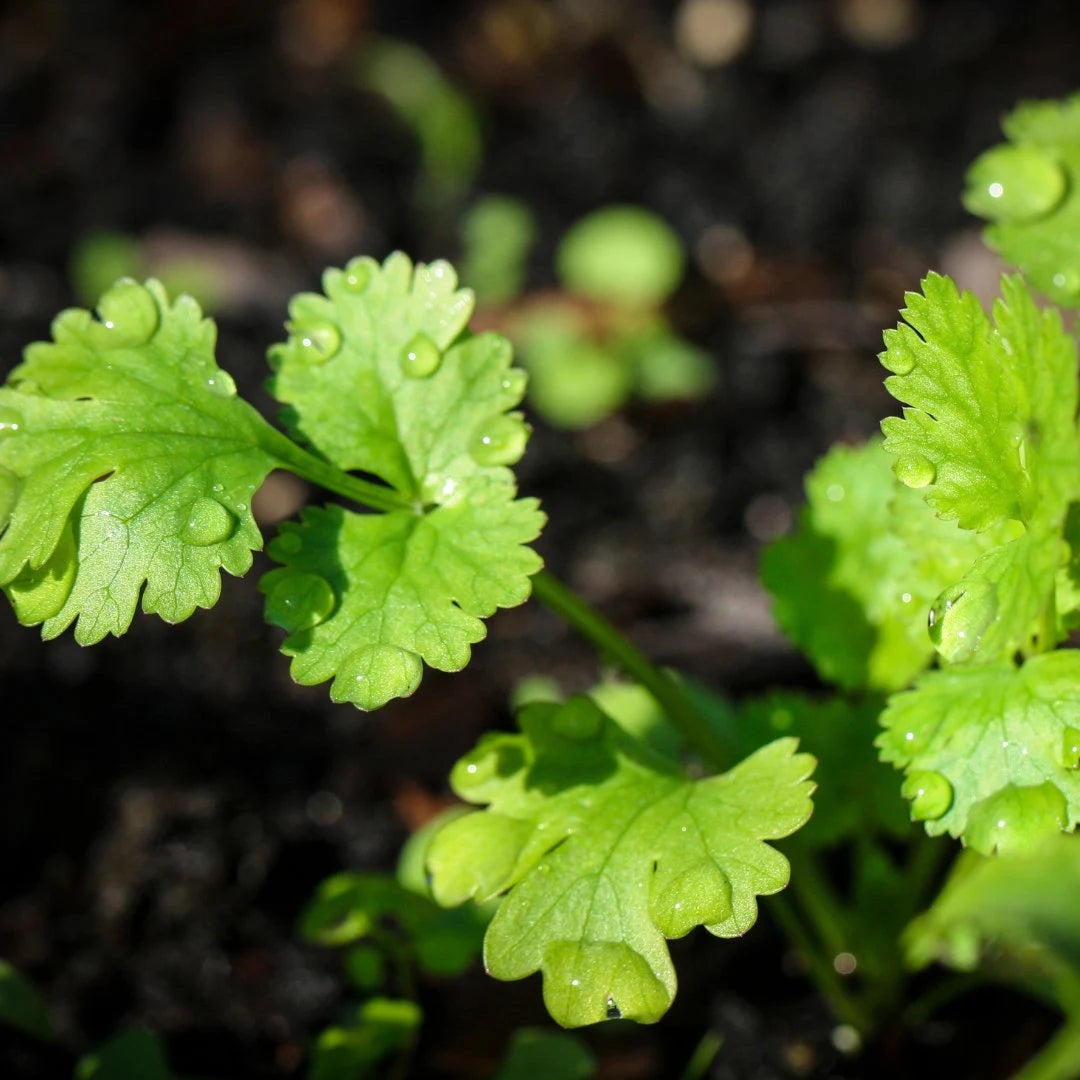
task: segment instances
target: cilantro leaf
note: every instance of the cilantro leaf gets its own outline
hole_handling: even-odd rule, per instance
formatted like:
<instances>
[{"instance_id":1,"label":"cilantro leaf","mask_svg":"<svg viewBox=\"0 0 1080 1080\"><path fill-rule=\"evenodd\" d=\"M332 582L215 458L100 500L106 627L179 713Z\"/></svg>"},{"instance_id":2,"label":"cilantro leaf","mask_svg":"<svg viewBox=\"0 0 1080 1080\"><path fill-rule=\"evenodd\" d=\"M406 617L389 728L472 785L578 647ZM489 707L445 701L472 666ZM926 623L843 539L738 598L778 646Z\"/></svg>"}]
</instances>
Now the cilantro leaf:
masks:
<instances>
[{"instance_id":1,"label":"cilantro leaf","mask_svg":"<svg viewBox=\"0 0 1080 1080\"><path fill-rule=\"evenodd\" d=\"M188 296L170 303L160 283L123 280L102 296L99 322L81 308L64 311L53 323L53 342L32 344L0 393L0 530L0 579L24 624L43 623L43 637L56 637L77 618L76 639L84 645L127 630L142 591L142 609L175 623L216 602L220 591L219 568L241 576L262 542L250 508L251 496L277 462L260 444L272 430L253 408L237 397L231 377L215 365L215 328Z\"/></svg>"},{"instance_id":2,"label":"cilantro leaf","mask_svg":"<svg viewBox=\"0 0 1080 1080\"><path fill-rule=\"evenodd\" d=\"M326 295L300 294L290 302L290 341L270 349L271 392L288 407L282 417L296 438L309 442L340 469L372 473L421 506L448 501L473 480L510 480L509 466L523 455L529 430L518 414L506 412L521 401L525 388L525 373L512 367L509 342L493 333L458 341L474 308L471 290L458 290L454 269L444 261L415 267L404 254L394 253L381 266L370 258L354 259L345 270L329 269L322 278Z\"/></svg>"},{"instance_id":3,"label":"cilantro leaf","mask_svg":"<svg viewBox=\"0 0 1080 1080\"><path fill-rule=\"evenodd\" d=\"M618 1015L646 1023L659 1019L674 999L676 977L664 938L682 937L701 923L719 937L740 936L757 920L756 896L780 891L788 882L788 861L762 840L783 837L798 829L810 815L812 757L795 753L795 739L778 739L723 775L692 782L673 764L622 732L590 699L578 695L563 705L536 703L519 712L520 735L489 734L454 769L451 781L458 795L489 808L453 820L433 838L428 860L435 899L449 905L506 893L485 940L485 963L494 977L512 981L542 970L547 1009L562 1026L580 1026Z\"/></svg>"},{"instance_id":4,"label":"cilantro leaf","mask_svg":"<svg viewBox=\"0 0 1080 1080\"><path fill-rule=\"evenodd\" d=\"M821 458L806 480L807 503L800 515L798 531L773 543L764 552L761 565L762 582L773 595L773 612L783 632L809 655L822 678L848 689L894 690L904 686L929 663L934 651L925 626L932 602L945 587L960 578L990 541L936 518L918 494L897 482L879 438L858 446L837 445Z\"/></svg>"},{"instance_id":5,"label":"cilantro leaf","mask_svg":"<svg viewBox=\"0 0 1080 1080\"><path fill-rule=\"evenodd\" d=\"M920 968L938 959L964 971L986 966L991 973L1048 997L1070 1014L1080 1011L1080 916L1075 901L1080 885L1080 837L1060 835L1047 839L1033 850L989 860L969 851L961 856L931 908L912 922L902 937L910 965Z\"/></svg>"},{"instance_id":6,"label":"cilantro leaf","mask_svg":"<svg viewBox=\"0 0 1080 1080\"><path fill-rule=\"evenodd\" d=\"M300 523L285 523L269 548L270 556L285 565L262 576L260 588L267 596L267 619L289 631L281 650L293 658L292 676L305 686L333 679L331 698L373 710L395 697L411 695L421 681L422 661L441 671L458 671L468 663L471 645L486 636L482 618L525 601L530 593L529 576L541 567L541 559L525 545L538 535L544 520L534 499L513 500L513 488L505 483L472 484L469 497L448 502L421 516L405 510L383 514L358 514L336 506L305 509Z\"/></svg>"},{"instance_id":7,"label":"cilantro leaf","mask_svg":"<svg viewBox=\"0 0 1080 1080\"><path fill-rule=\"evenodd\" d=\"M514 477L507 467L523 454L529 430L519 416L504 411L521 401L525 374L511 367L507 340L490 333L455 343L472 309L472 294L457 290L453 270L444 262L416 268L401 254L391 256L381 268L370 259L354 260L345 271L329 269L323 277L328 298L305 294L293 300L290 342L271 350L274 392L291 406L286 422L341 468L371 472L396 488L411 504L381 515L360 515L335 506L305 512L300 524L285 524L268 553L285 566L262 577L269 620L290 632L281 649L293 658L292 677L308 686L333 678L331 697L370 710L417 689L424 663L443 671L458 671L469 661L470 646L486 635L481 619L529 597L529 578L543 563L526 545L540 533L544 519L534 499L515 500Z\"/></svg>"},{"instance_id":8,"label":"cilantro leaf","mask_svg":"<svg viewBox=\"0 0 1080 1080\"><path fill-rule=\"evenodd\" d=\"M984 231L986 242L1004 258L1019 268L1032 283L1057 303L1070 306L1080 305L1080 273L1075 255L1080 238L1080 93L1062 101L1024 102L1002 121L1008 141L985 152L968 169L963 202L969 211L992 222Z\"/></svg>"},{"instance_id":9,"label":"cilantro leaf","mask_svg":"<svg viewBox=\"0 0 1080 1080\"><path fill-rule=\"evenodd\" d=\"M923 283L923 294L908 293L903 324L886 333L882 364L894 373L885 383L891 394L908 405L902 417L884 420L885 449L897 456L896 475L911 488L926 489L926 502L941 517L978 532L994 529L996 541L955 588L942 594L931 613L931 634L945 659L992 661L1026 647L1040 631L1040 619L1051 603L1067 508L1076 491L1080 468L1075 421L1077 404L1076 348L1056 311L1040 311L1020 278L1002 278L1003 297L994 304L994 326L971 293L960 294L950 279L931 274Z\"/></svg>"},{"instance_id":10,"label":"cilantro leaf","mask_svg":"<svg viewBox=\"0 0 1080 1080\"><path fill-rule=\"evenodd\" d=\"M985 665L952 667L921 676L914 689L891 697L881 721L886 730L876 739L882 758L908 773L902 793L912 801L912 817L925 820L927 832L934 836L947 831L981 852L1019 850L1043 834L1073 828L1080 820L1080 706L1075 690L1080 683L1080 652L1063 650L1033 657L1018 668L1005 661Z\"/></svg>"}]
</instances>

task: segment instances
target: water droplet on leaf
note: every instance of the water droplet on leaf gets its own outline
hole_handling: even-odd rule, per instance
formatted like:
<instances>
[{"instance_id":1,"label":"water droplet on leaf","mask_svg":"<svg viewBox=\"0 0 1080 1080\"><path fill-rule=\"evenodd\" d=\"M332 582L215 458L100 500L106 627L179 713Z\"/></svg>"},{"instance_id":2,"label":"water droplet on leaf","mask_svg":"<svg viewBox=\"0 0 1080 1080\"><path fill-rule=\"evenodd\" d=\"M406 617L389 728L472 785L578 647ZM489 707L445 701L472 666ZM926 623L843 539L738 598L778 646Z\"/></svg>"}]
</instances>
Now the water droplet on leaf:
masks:
<instances>
[{"instance_id":1,"label":"water droplet on leaf","mask_svg":"<svg viewBox=\"0 0 1080 1080\"><path fill-rule=\"evenodd\" d=\"M344 278L346 288L355 293L361 293L366 290L371 280L372 274L370 264L362 259L354 259L345 267Z\"/></svg>"},{"instance_id":2,"label":"water droplet on leaf","mask_svg":"<svg viewBox=\"0 0 1080 1080\"><path fill-rule=\"evenodd\" d=\"M905 780L902 786L902 795L911 801L911 816L913 820L935 820L943 816L953 803L953 787L947 778L939 772L931 770L920 770L910 774Z\"/></svg>"},{"instance_id":3,"label":"water droplet on leaf","mask_svg":"<svg viewBox=\"0 0 1080 1080\"><path fill-rule=\"evenodd\" d=\"M513 415L496 416L478 427L468 446L468 452L476 463L486 467L511 465L517 462L524 454L528 439L529 428L521 418Z\"/></svg>"},{"instance_id":4,"label":"water droplet on leaf","mask_svg":"<svg viewBox=\"0 0 1080 1080\"><path fill-rule=\"evenodd\" d=\"M182 531L182 538L185 543L198 547L205 547L225 541L232 535L236 522L232 513L216 500L201 496L194 502Z\"/></svg>"},{"instance_id":5,"label":"water droplet on leaf","mask_svg":"<svg viewBox=\"0 0 1080 1080\"><path fill-rule=\"evenodd\" d=\"M1046 835L1055 833L1068 826L1068 805L1062 792L1051 781L1039 785L1023 786L1008 784L993 794L975 803L970 809L964 837L968 845L985 855L997 850L1000 854L1028 850Z\"/></svg>"},{"instance_id":6,"label":"water droplet on leaf","mask_svg":"<svg viewBox=\"0 0 1080 1080\"><path fill-rule=\"evenodd\" d=\"M327 619L335 608L336 598L330 585L323 577L309 573L289 573L278 580L268 595L265 612L267 621L291 633L295 633L313 628Z\"/></svg>"},{"instance_id":7,"label":"water droplet on leaf","mask_svg":"<svg viewBox=\"0 0 1080 1080\"><path fill-rule=\"evenodd\" d=\"M203 384L208 391L216 397L225 398L234 397L237 392L236 384L231 376L225 371L221 369L216 369L204 379Z\"/></svg>"},{"instance_id":8,"label":"water droplet on leaf","mask_svg":"<svg viewBox=\"0 0 1080 1080\"><path fill-rule=\"evenodd\" d=\"M331 688L331 696L334 701L351 701L360 708L369 710L378 708L394 698L410 696L420 684L423 668L422 660L416 653L393 645L383 644L360 649L350 655L342 662L338 675Z\"/></svg>"},{"instance_id":9,"label":"water droplet on leaf","mask_svg":"<svg viewBox=\"0 0 1080 1080\"><path fill-rule=\"evenodd\" d=\"M12 408L4 406L0 406L0 440L16 434L22 429L23 423L23 419L22 415Z\"/></svg>"},{"instance_id":10,"label":"water droplet on leaf","mask_svg":"<svg viewBox=\"0 0 1080 1080\"><path fill-rule=\"evenodd\" d=\"M879 359L883 366L895 375L902 376L909 374L914 368L916 360L914 352L898 333L889 341L887 349L879 355Z\"/></svg>"},{"instance_id":11,"label":"water droplet on leaf","mask_svg":"<svg viewBox=\"0 0 1080 1080\"><path fill-rule=\"evenodd\" d=\"M1006 144L993 148L980 156L970 167L965 179L964 204L969 211L992 221L1022 221L1037 218L1049 212L1060 203L1065 194L1067 183L1064 170L1054 159L1037 147Z\"/></svg>"},{"instance_id":12,"label":"water droplet on leaf","mask_svg":"<svg viewBox=\"0 0 1080 1080\"><path fill-rule=\"evenodd\" d=\"M402 354L401 363L404 374L412 378L424 378L433 374L440 366L442 355L436 344L425 334L419 331L405 347Z\"/></svg>"},{"instance_id":13,"label":"water droplet on leaf","mask_svg":"<svg viewBox=\"0 0 1080 1080\"><path fill-rule=\"evenodd\" d=\"M936 470L932 462L924 456L916 455L909 458L900 458L895 465L895 474L902 483L911 488L922 488L933 482L936 475Z\"/></svg>"},{"instance_id":14,"label":"water droplet on leaf","mask_svg":"<svg viewBox=\"0 0 1080 1080\"><path fill-rule=\"evenodd\" d=\"M340 350L342 343L342 337L339 329L329 322L317 322L305 323L301 322L290 327L296 339L296 348L298 356L306 362L316 364L324 363L334 357Z\"/></svg>"},{"instance_id":15,"label":"water droplet on leaf","mask_svg":"<svg viewBox=\"0 0 1080 1080\"><path fill-rule=\"evenodd\" d=\"M144 344L153 336L159 325L159 313L157 302L148 290L133 280L124 278L111 287L102 297L98 305L98 311L102 324L108 334L107 340L109 344L119 346L135 346Z\"/></svg>"},{"instance_id":16,"label":"water droplet on leaf","mask_svg":"<svg viewBox=\"0 0 1080 1080\"><path fill-rule=\"evenodd\" d=\"M300 534L297 531L282 531L273 542L277 553L288 555L297 554L302 550L303 544Z\"/></svg>"},{"instance_id":17,"label":"water droplet on leaf","mask_svg":"<svg viewBox=\"0 0 1080 1080\"><path fill-rule=\"evenodd\" d=\"M1066 769L1080 769L1080 729L1067 725L1064 730L1062 744L1062 763Z\"/></svg>"},{"instance_id":18,"label":"water droplet on leaf","mask_svg":"<svg viewBox=\"0 0 1080 1080\"><path fill-rule=\"evenodd\" d=\"M928 618L928 629L931 640L942 656L951 663L963 662L976 653L986 632L997 617L998 611L997 589L989 582L981 579L972 579L949 587L935 601Z\"/></svg>"},{"instance_id":19,"label":"water droplet on leaf","mask_svg":"<svg viewBox=\"0 0 1080 1080\"><path fill-rule=\"evenodd\" d=\"M1080 272L1071 269L1060 271L1054 274L1052 280L1053 285L1062 293L1072 297L1076 296L1080 291Z\"/></svg>"}]
</instances>

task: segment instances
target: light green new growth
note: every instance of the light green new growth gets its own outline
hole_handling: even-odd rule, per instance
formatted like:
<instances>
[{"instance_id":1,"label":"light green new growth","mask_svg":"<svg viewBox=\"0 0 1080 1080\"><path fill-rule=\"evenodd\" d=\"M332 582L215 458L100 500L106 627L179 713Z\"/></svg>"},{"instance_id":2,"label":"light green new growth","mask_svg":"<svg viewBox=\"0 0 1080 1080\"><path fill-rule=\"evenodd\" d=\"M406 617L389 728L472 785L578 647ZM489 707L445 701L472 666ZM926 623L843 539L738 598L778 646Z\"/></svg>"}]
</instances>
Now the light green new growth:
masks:
<instances>
[{"instance_id":1,"label":"light green new growth","mask_svg":"<svg viewBox=\"0 0 1080 1080\"><path fill-rule=\"evenodd\" d=\"M985 535L967 532L936 518L918 493L900 484L889 469L891 460L878 439L859 446L836 445L817 464L806 480L807 504L801 512L797 532L772 543L762 556L761 577L773 596L773 612L784 633L810 656L822 678L848 689L894 690L906 686L930 661L934 650L926 629L928 613L937 594L960 577L993 542Z\"/></svg>"},{"instance_id":2,"label":"light green new growth","mask_svg":"<svg viewBox=\"0 0 1080 1080\"><path fill-rule=\"evenodd\" d=\"M269 620L291 632L283 645L296 680L308 686L333 678L332 697L370 710L417 689L424 662L442 671L460 670L485 631L480 619L529 598L529 577L542 562L526 545L540 533L544 519L534 499L515 500L514 476L509 468L524 452L529 430L518 414L506 412L519 402L526 386L523 373L512 368L509 344L496 334L459 339L472 310L472 293L456 289L456 275L446 262L414 268L406 256L395 254L382 267L366 258L324 274L325 297L305 294L293 299L290 341L271 350L274 394L289 405L285 419L296 434L310 441L340 469L366 471L387 483L388 513L364 516L336 506L306 511L300 524L286 524L268 552L285 566L262 577Z\"/></svg>"},{"instance_id":3,"label":"light green new growth","mask_svg":"<svg viewBox=\"0 0 1080 1080\"><path fill-rule=\"evenodd\" d=\"M963 203L969 211L992 222L983 232L988 243L1008 261L1017 266L1036 287L1061 305L1080 305L1080 94L1061 101L1028 102L1020 105L1002 121L1009 141L984 152L968 169Z\"/></svg>"},{"instance_id":4,"label":"light green new growth","mask_svg":"<svg viewBox=\"0 0 1080 1080\"><path fill-rule=\"evenodd\" d=\"M1030 658L1019 668L1004 660L990 665L953 667L921 676L913 690L892 697L881 721L886 729L876 740L883 759L907 771L903 794L912 800L912 817L925 820L928 834L949 832L980 852L1023 850L1041 835L1074 828L1080 819L1080 700L1075 689L1080 685L1080 651L1063 650Z\"/></svg>"},{"instance_id":5,"label":"light green new growth","mask_svg":"<svg viewBox=\"0 0 1080 1080\"><path fill-rule=\"evenodd\" d=\"M452 783L459 796L489 808L451 821L434 838L427 858L436 900L449 905L506 894L485 940L485 964L494 977L512 981L542 970L547 1009L562 1026L575 1027L618 1016L645 1022L657 1021L673 1001L677 982L665 939L682 937L701 924L720 937L740 936L757 920L756 896L778 892L788 881L787 859L762 841L790 835L809 818L813 758L795 752L795 739L777 739L723 775L692 781L675 765L622 732L590 699L578 696L561 705L540 702L519 712L520 735L489 734L453 770Z\"/></svg>"},{"instance_id":6,"label":"light green new growth","mask_svg":"<svg viewBox=\"0 0 1080 1080\"><path fill-rule=\"evenodd\" d=\"M214 360L215 328L189 297L170 303L159 283L124 280L107 292L99 304L100 322L83 309L66 310L53 322L53 342L31 345L0 394L0 530L0 578L23 624L43 623L43 637L55 637L77 618L76 639L84 645L127 630L142 591L142 609L175 623L216 602L220 591L220 568L238 576L248 570L262 539L250 512L251 496L277 462L263 446L274 432L250 406L236 397L233 381Z\"/></svg>"},{"instance_id":7,"label":"light green new growth","mask_svg":"<svg viewBox=\"0 0 1080 1080\"><path fill-rule=\"evenodd\" d=\"M1076 427L1077 387L1076 348L1056 311L1040 311L1020 278L1004 277L992 325L972 293L959 293L950 279L931 273L923 283L923 294L908 293L903 323L886 333L881 361L893 374L885 383L891 394L908 405L902 417L884 420L885 449L896 456L895 474L909 487L926 490L926 502L942 517L970 530L993 531L998 544L981 557L959 583L942 593L930 614L931 635L945 660L990 662L1018 651L1050 647L1056 640L1054 583L1062 558L1062 538L1068 505L1077 493L1080 471Z\"/></svg>"}]
</instances>

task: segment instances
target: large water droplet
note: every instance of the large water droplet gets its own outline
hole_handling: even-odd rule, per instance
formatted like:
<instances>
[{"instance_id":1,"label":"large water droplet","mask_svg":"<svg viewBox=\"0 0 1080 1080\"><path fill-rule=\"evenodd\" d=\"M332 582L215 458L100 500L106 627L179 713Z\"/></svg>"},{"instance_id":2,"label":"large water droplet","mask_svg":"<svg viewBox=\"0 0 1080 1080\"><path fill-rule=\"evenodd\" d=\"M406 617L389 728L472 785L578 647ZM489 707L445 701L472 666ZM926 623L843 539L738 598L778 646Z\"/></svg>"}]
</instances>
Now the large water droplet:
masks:
<instances>
[{"instance_id":1,"label":"large water droplet","mask_svg":"<svg viewBox=\"0 0 1080 1080\"><path fill-rule=\"evenodd\" d=\"M1066 769L1080 769L1080 730L1072 726L1067 725L1064 730L1062 744L1062 763Z\"/></svg>"},{"instance_id":2,"label":"large water droplet","mask_svg":"<svg viewBox=\"0 0 1080 1080\"><path fill-rule=\"evenodd\" d=\"M558 734L575 741L584 741L598 737L603 732L605 715L590 698L582 695L575 695L557 710L552 720L552 727Z\"/></svg>"},{"instance_id":3,"label":"large water droplet","mask_svg":"<svg viewBox=\"0 0 1080 1080\"><path fill-rule=\"evenodd\" d=\"M228 398L236 396L237 390L234 380L227 372L221 369L215 369L205 377L203 384L208 391L215 396L223 398Z\"/></svg>"},{"instance_id":4,"label":"large water droplet","mask_svg":"<svg viewBox=\"0 0 1080 1080\"><path fill-rule=\"evenodd\" d=\"M990 854L995 850L1004 854L1028 850L1044 837L1066 828L1069 822L1068 805L1062 792L1050 781L1038 785L1022 786L1009 784L971 806L964 837L969 846L984 854Z\"/></svg>"},{"instance_id":5,"label":"large water droplet","mask_svg":"<svg viewBox=\"0 0 1080 1080\"><path fill-rule=\"evenodd\" d=\"M230 511L214 499L200 496L193 504L187 521L182 530L182 538L185 543L198 547L204 547L225 541L231 536L236 524L236 520Z\"/></svg>"},{"instance_id":6,"label":"large water droplet","mask_svg":"<svg viewBox=\"0 0 1080 1080\"><path fill-rule=\"evenodd\" d=\"M902 483L911 488L922 488L933 482L936 475L936 469L932 462L922 455L915 455L908 458L902 458L897 461L894 470L897 477Z\"/></svg>"},{"instance_id":7,"label":"large water droplet","mask_svg":"<svg viewBox=\"0 0 1080 1080\"><path fill-rule=\"evenodd\" d=\"M938 598L929 612L928 629L931 640L944 658L952 663L962 662L970 658L977 650L985 633L997 618L998 608L997 590L989 581L973 579L949 587Z\"/></svg>"},{"instance_id":8,"label":"large water droplet","mask_svg":"<svg viewBox=\"0 0 1080 1080\"><path fill-rule=\"evenodd\" d=\"M733 896L730 881L712 859L702 859L673 873L667 871L663 859L659 864L650 888L649 912L658 929L668 938L682 938L697 925L714 925L729 919L733 910Z\"/></svg>"},{"instance_id":9,"label":"large water droplet","mask_svg":"<svg viewBox=\"0 0 1080 1080\"><path fill-rule=\"evenodd\" d=\"M1038 147L1007 144L993 148L980 156L970 167L965 179L964 206L973 213L993 221L1021 221L1041 217L1060 203L1065 194L1067 183L1064 171L1056 161Z\"/></svg>"},{"instance_id":10,"label":"large water droplet","mask_svg":"<svg viewBox=\"0 0 1080 1080\"><path fill-rule=\"evenodd\" d=\"M310 629L325 621L332 613L336 604L336 598L330 585L323 577L309 573L286 573L275 583L267 598L265 613L267 621L292 633Z\"/></svg>"},{"instance_id":11,"label":"large water droplet","mask_svg":"<svg viewBox=\"0 0 1080 1080\"><path fill-rule=\"evenodd\" d=\"M393 645L383 644L357 650L345 659L331 688L331 698L335 701L350 701L362 709L369 710L378 708L394 698L408 696L416 690L421 680L423 667L420 656L413 652Z\"/></svg>"},{"instance_id":12,"label":"large water droplet","mask_svg":"<svg viewBox=\"0 0 1080 1080\"><path fill-rule=\"evenodd\" d=\"M102 296L98 306L98 311L102 324L108 333L108 343L117 346L136 346L146 343L153 336L159 325L159 313L157 302L147 289L130 279L121 279Z\"/></svg>"},{"instance_id":13,"label":"large water droplet","mask_svg":"<svg viewBox=\"0 0 1080 1080\"><path fill-rule=\"evenodd\" d=\"M302 550L303 544L302 538L298 531L291 529L287 531L282 531L273 542L274 551L272 553L275 557L279 554L290 555L298 554Z\"/></svg>"},{"instance_id":14,"label":"large water droplet","mask_svg":"<svg viewBox=\"0 0 1080 1080\"><path fill-rule=\"evenodd\" d=\"M291 330L295 337L297 354L305 362L317 364L324 363L335 356L340 350L342 343L342 337L339 329L329 322L302 322L292 326Z\"/></svg>"},{"instance_id":15,"label":"large water droplet","mask_svg":"<svg viewBox=\"0 0 1080 1080\"><path fill-rule=\"evenodd\" d=\"M0 406L0 440L19 433L23 428L23 418L21 414L12 408L4 406Z\"/></svg>"},{"instance_id":16,"label":"large water droplet","mask_svg":"<svg viewBox=\"0 0 1080 1080\"><path fill-rule=\"evenodd\" d=\"M511 414L494 417L482 424L474 434L468 446L468 452L477 464L484 466L502 466L514 464L521 458L525 451L529 434L529 428L521 418Z\"/></svg>"},{"instance_id":17,"label":"large water droplet","mask_svg":"<svg viewBox=\"0 0 1080 1080\"><path fill-rule=\"evenodd\" d=\"M419 331L403 349L401 360L402 369L405 375L414 378L424 378L433 374L440 366L442 355L436 344L425 334Z\"/></svg>"},{"instance_id":18,"label":"large water droplet","mask_svg":"<svg viewBox=\"0 0 1080 1080\"><path fill-rule=\"evenodd\" d=\"M18 498L20 483L17 476L5 468L0 467L0 531L4 528L10 519Z\"/></svg>"},{"instance_id":19,"label":"large water droplet","mask_svg":"<svg viewBox=\"0 0 1080 1080\"><path fill-rule=\"evenodd\" d=\"M346 287L354 293L362 293L367 289L372 277L372 271L370 263L363 258L350 260L344 271L344 279Z\"/></svg>"},{"instance_id":20,"label":"large water droplet","mask_svg":"<svg viewBox=\"0 0 1080 1080\"><path fill-rule=\"evenodd\" d=\"M1052 283L1057 290L1071 298L1080 293L1080 272L1073 269L1066 269L1053 274Z\"/></svg>"},{"instance_id":21,"label":"large water droplet","mask_svg":"<svg viewBox=\"0 0 1080 1080\"><path fill-rule=\"evenodd\" d=\"M920 770L912 773L905 779L901 789L903 797L911 800L911 816L913 820L935 820L943 816L953 803L953 787L947 778L939 772L930 770Z\"/></svg>"},{"instance_id":22,"label":"large water droplet","mask_svg":"<svg viewBox=\"0 0 1080 1080\"><path fill-rule=\"evenodd\" d=\"M883 366L893 374L901 376L909 374L914 368L916 360L914 352L900 334L896 334L889 340L887 349L879 355L879 359Z\"/></svg>"}]
</instances>

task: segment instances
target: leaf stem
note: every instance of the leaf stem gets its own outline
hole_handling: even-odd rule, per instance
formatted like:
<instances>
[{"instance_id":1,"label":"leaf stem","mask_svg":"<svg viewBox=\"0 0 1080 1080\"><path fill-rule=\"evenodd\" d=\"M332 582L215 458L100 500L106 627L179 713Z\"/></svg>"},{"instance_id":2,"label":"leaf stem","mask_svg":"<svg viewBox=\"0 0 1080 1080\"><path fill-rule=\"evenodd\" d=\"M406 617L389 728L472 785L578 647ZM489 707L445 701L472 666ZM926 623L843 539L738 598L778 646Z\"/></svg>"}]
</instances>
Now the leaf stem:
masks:
<instances>
[{"instance_id":1,"label":"leaf stem","mask_svg":"<svg viewBox=\"0 0 1080 1080\"><path fill-rule=\"evenodd\" d=\"M603 654L648 691L658 703L669 722L679 733L687 745L710 767L720 773L730 766L730 756L726 748L690 699L674 679L654 665L609 622L568 587L547 571L540 571L532 577L533 596L565 620Z\"/></svg>"},{"instance_id":2,"label":"leaf stem","mask_svg":"<svg viewBox=\"0 0 1080 1080\"><path fill-rule=\"evenodd\" d=\"M305 450L279 431L267 425L260 435L260 444L263 450L274 458L286 469L311 482L377 511L419 510L414 501L403 496L393 489L349 474Z\"/></svg>"}]
</instances>

